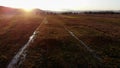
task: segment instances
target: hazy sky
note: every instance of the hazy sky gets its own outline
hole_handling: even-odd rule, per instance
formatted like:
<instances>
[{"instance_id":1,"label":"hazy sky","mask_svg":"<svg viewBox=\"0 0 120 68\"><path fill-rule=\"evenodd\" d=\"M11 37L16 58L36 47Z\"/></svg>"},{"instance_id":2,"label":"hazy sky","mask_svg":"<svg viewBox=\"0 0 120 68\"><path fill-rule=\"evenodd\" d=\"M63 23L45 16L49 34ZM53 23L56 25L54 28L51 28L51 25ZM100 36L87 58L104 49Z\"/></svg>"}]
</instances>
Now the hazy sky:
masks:
<instances>
[{"instance_id":1,"label":"hazy sky","mask_svg":"<svg viewBox=\"0 0 120 68\"><path fill-rule=\"evenodd\" d=\"M22 8L26 9L37 8L48 10L53 10L57 11L64 10L120 10L120 0L0 0L0 5L2 6L6 6L18 8Z\"/></svg>"}]
</instances>

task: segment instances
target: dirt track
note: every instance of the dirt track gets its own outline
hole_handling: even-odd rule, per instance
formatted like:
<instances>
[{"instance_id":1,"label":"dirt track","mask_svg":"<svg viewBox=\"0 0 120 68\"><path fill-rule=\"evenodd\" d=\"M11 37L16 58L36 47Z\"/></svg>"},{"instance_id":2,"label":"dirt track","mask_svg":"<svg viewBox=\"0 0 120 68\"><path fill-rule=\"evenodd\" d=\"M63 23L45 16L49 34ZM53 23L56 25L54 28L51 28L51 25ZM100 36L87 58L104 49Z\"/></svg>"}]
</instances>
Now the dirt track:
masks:
<instances>
[{"instance_id":1,"label":"dirt track","mask_svg":"<svg viewBox=\"0 0 120 68\"><path fill-rule=\"evenodd\" d=\"M46 18L44 18L42 22L41 24L40 22L40 24L33 33L34 34L30 36L28 41L19 51L13 58L9 64L7 68L19 68L19 67L25 59L26 57L27 48L33 43L35 38L36 38L38 33L39 33L38 29L40 28L43 23L46 23Z\"/></svg>"},{"instance_id":2,"label":"dirt track","mask_svg":"<svg viewBox=\"0 0 120 68\"><path fill-rule=\"evenodd\" d=\"M27 59L23 63L22 67L25 68L28 66L30 67L28 68L31 68L35 66L36 67L44 67L42 68L47 67L45 68L54 67L69 67L67 68L72 67L97 67L101 66L102 68L102 63L96 58L81 44L80 43L80 42L76 40L77 39L73 37L65 28L67 27L63 26L65 24L58 18L55 17L57 16L49 16L49 15L45 18L47 18L47 23L45 23L39 28L39 32L40 32L32 45L28 48L28 52Z\"/></svg>"},{"instance_id":3,"label":"dirt track","mask_svg":"<svg viewBox=\"0 0 120 68\"><path fill-rule=\"evenodd\" d=\"M12 58L13 57L13 53L16 55L21 47L23 47L22 51L24 51L19 53L22 54L23 54L25 49L28 51L26 52L25 50L25 60L21 62L20 63L20 67L18 61L18 66L14 67L31 68L55 68L53 67L60 68L81 68L79 67L86 68L93 67L95 68L107 66L112 68L116 66L119 66L119 45L120 40L118 40L119 36L119 32L115 33L115 36L114 33L113 35L114 31L112 32L109 30L110 26L117 26L113 28L110 29L113 30L118 31L119 29L119 25L114 24L116 23L119 24L119 23L114 20L113 22L115 21L115 23L109 23L108 24L109 20L106 22L106 21L103 23L96 22L103 19L102 18L98 18L99 16L99 14L97 18L82 15L78 16L71 15L65 16L67 15L46 15L46 19L45 17L44 22L40 27L37 28L38 24L42 23L41 22L42 16L41 18L34 16L36 17L25 17L25 20L14 18L18 20L16 20L11 24L4 25L6 26L10 26L6 28L5 29L5 32L1 32L1 35L0 40L2 40L3 41L0 44L4 43L7 47L7 43L5 44L5 42L11 40L16 41L17 36L21 36L19 38L23 36L23 34L21 34L23 30L26 31L28 30L28 32L30 31L29 36L25 37L26 40L23 42L25 43L20 45L22 46L16 47L12 46L12 45L16 44L14 42L9 46L15 47L13 48L17 50L13 50L12 52L11 47L10 47L8 51L8 55L4 55L3 58L5 57L9 57L7 56L10 55L9 61L4 63L8 64ZM36 35L34 41L35 42L30 43L29 46L24 48L24 45L32 34L32 32L35 30L36 27L38 33L33 35ZM25 29L21 26L25 25L24 26L30 25L29 29ZM11 35L11 39L6 39L6 41L3 40L2 39L7 36L10 37ZM34 26L34 30L32 29L31 31L31 29L35 24L36 26L35 28ZM13 33L17 35L14 37ZM6 52L2 53L5 54L6 54ZM4 27L0 26L0 27L4 28ZM114 29L114 28L118 28L118 29ZM14 22L16 25L15 27ZM16 42L20 43L19 41ZM17 22L19 22L19 23L15 23ZM2 28L1 31L3 31ZM3 49L2 46L1 49ZM10 21L5 21L8 22ZM1 60L1 56L0 58Z\"/></svg>"}]
</instances>

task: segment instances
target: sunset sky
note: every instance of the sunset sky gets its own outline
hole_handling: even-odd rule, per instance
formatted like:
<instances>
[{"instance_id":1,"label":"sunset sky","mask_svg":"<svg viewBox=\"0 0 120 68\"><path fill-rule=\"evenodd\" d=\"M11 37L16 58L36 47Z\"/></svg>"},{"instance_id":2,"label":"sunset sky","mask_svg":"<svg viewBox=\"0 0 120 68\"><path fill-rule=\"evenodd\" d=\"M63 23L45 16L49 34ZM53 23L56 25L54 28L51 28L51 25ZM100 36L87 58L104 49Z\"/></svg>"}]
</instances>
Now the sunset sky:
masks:
<instances>
[{"instance_id":1,"label":"sunset sky","mask_svg":"<svg viewBox=\"0 0 120 68\"><path fill-rule=\"evenodd\" d=\"M29 9L38 8L45 10L61 11L64 10L120 10L120 0L0 0L0 6L5 6L17 8Z\"/></svg>"}]
</instances>

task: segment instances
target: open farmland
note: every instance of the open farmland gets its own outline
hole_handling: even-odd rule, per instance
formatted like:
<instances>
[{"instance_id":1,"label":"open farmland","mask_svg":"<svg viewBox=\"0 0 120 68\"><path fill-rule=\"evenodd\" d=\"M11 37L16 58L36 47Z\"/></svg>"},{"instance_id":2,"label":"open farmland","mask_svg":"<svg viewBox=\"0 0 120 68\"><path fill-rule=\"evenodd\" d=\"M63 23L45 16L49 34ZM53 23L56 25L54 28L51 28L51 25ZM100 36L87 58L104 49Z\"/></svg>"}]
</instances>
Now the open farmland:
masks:
<instances>
[{"instance_id":1,"label":"open farmland","mask_svg":"<svg viewBox=\"0 0 120 68\"><path fill-rule=\"evenodd\" d=\"M17 15L11 16L5 17L7 16L1 16L0 21L0 67L4 68L10 63L12 59L24 45L28 42L29 38L31 35L35 35L35 39L33 36L34 40L29 45L27 48L26 56L24 61L23 62L21 58L20 61L22 61L22 64L15 67L16 68L67 68L104 68L102 67L109 68L119 68L120 66L120 15L114 14L104 14L106 15L100 14L80 14L76 15L72 14L57 14L51 15L53 14L40 15L36 15L26 14L24 15ZM37 30L37 33L32 33ZM19 64L19 61L18 63L15 64Z\"/></svg>"},{"instance_id":2,"label":"open farmland","mask_svg":"<svg viewBox=\"0 0 120 68\"><path fill-rule=\"evenodd\" d=\"M109 68L107 67L112 68L120 67L120 43L120 31L119 33L120 26L119 28L120 16L118 15L93 15L88 15L84 14L76 15L64 15L58 14L60 15L48 15L46 16L47 20L47 22L45 21L43 25L39 28L39 32L40 32L37 37L33 44L28 48L28 54L27 58L21 67L26 68L29 66L29 68L35 67L36 68L41 68L39 67L46 68L55 68L53 67L60 68L71 68L69 67L76 68L88 68L92 67L99 68L97 67L104 68L102 67ZM79 41L80 39L88 48L88 49ZM88 50L90 49L94 51L92 51ZM75 38L74 36L75 34Z\"/></svg>"},{"instance_id":3,"label":"open farmland","mask_svg":"<svg viewBox=\"0 0 120 68\"><path fill-rule=\"evenodd\" d=\"M75 35L85 43L89 46L87 47L93 48L91 49L95 50L96 54L97 54L101 57L103 62L105 65L105 66L113 68L114 67L120 67L120 30L119 32L120 28L120 15L115 15L105 14L107 15L101 14L102 15L96 14L90 14L86 15L83 14L79 15L67 15L69 16L64 15L60 15L60 17L59 18L63 20L64 25L70 29L74 34L75 32Z\"/></svg>"},{"instance_id":4,"label":"open farmland","mask_svg":"<svg viewBox=\"0 0 120 68\"><path fill-rule=\"evenodd\" d=\"M41 16L25 15L1 15L0 20L0 67L5 68L16 53L18 52L21 47L23 47L28 40L29 38L37 27L38 27L42 20L42 17Z\"/></svg>"}]
</instances>

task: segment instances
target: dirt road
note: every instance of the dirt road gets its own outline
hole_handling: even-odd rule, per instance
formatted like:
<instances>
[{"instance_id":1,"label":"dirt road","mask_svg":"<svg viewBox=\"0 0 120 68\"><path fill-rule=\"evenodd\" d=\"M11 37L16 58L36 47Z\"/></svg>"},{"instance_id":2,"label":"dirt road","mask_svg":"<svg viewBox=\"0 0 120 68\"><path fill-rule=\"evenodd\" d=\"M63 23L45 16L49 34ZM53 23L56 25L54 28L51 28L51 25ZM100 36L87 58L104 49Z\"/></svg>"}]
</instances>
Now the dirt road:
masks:
<instances>
[{"instance_id":1,"label":"dirt road","mask_svg":"<svg viewBox=\"0 0 120 68\"><path fill-rule=\"evenodd\" d=\"M9 64L7 68L19 68L19 67L23 61L24 61L27 54L26 54L28 46L29 46L33 43L35 38L36 38L38 33L39 33L38 29L42 26L43 23L46 23L46 18L44 18L42 22L41 24L40 22L40 24L37 28L33 33L34 34L30 36L28 41L20 50L13 58Z\"/></svg>"},{"instance_id":2,"label":"dirt road","mask_svg":"<svg viewBox=\"0 0 120 68\"><path fill-rule=\"evenodd\" d=\"M76 41L77 36L76 36L72 33L70 31L66 26L62 26L65 24L60 19L53 15L54 16L51 16L47 15L46 18L46 23L45 23L40 27L38 31L40 32L36 38L33 43L28 49L28 53L26 57L27 57L23 63L22 63L21 67L24 68L30 68L35 67L35 68L39 67L43 68L46 67L44 68L55 67L68 67L66 68L73 67L100 67L102 64L99 60L94 57L93 54L90 53L89 50L87 50L85 46L83 46L77 39ZM87 49L88 48L90 47L87 47Z\"/></svg>"}]
</instances>

